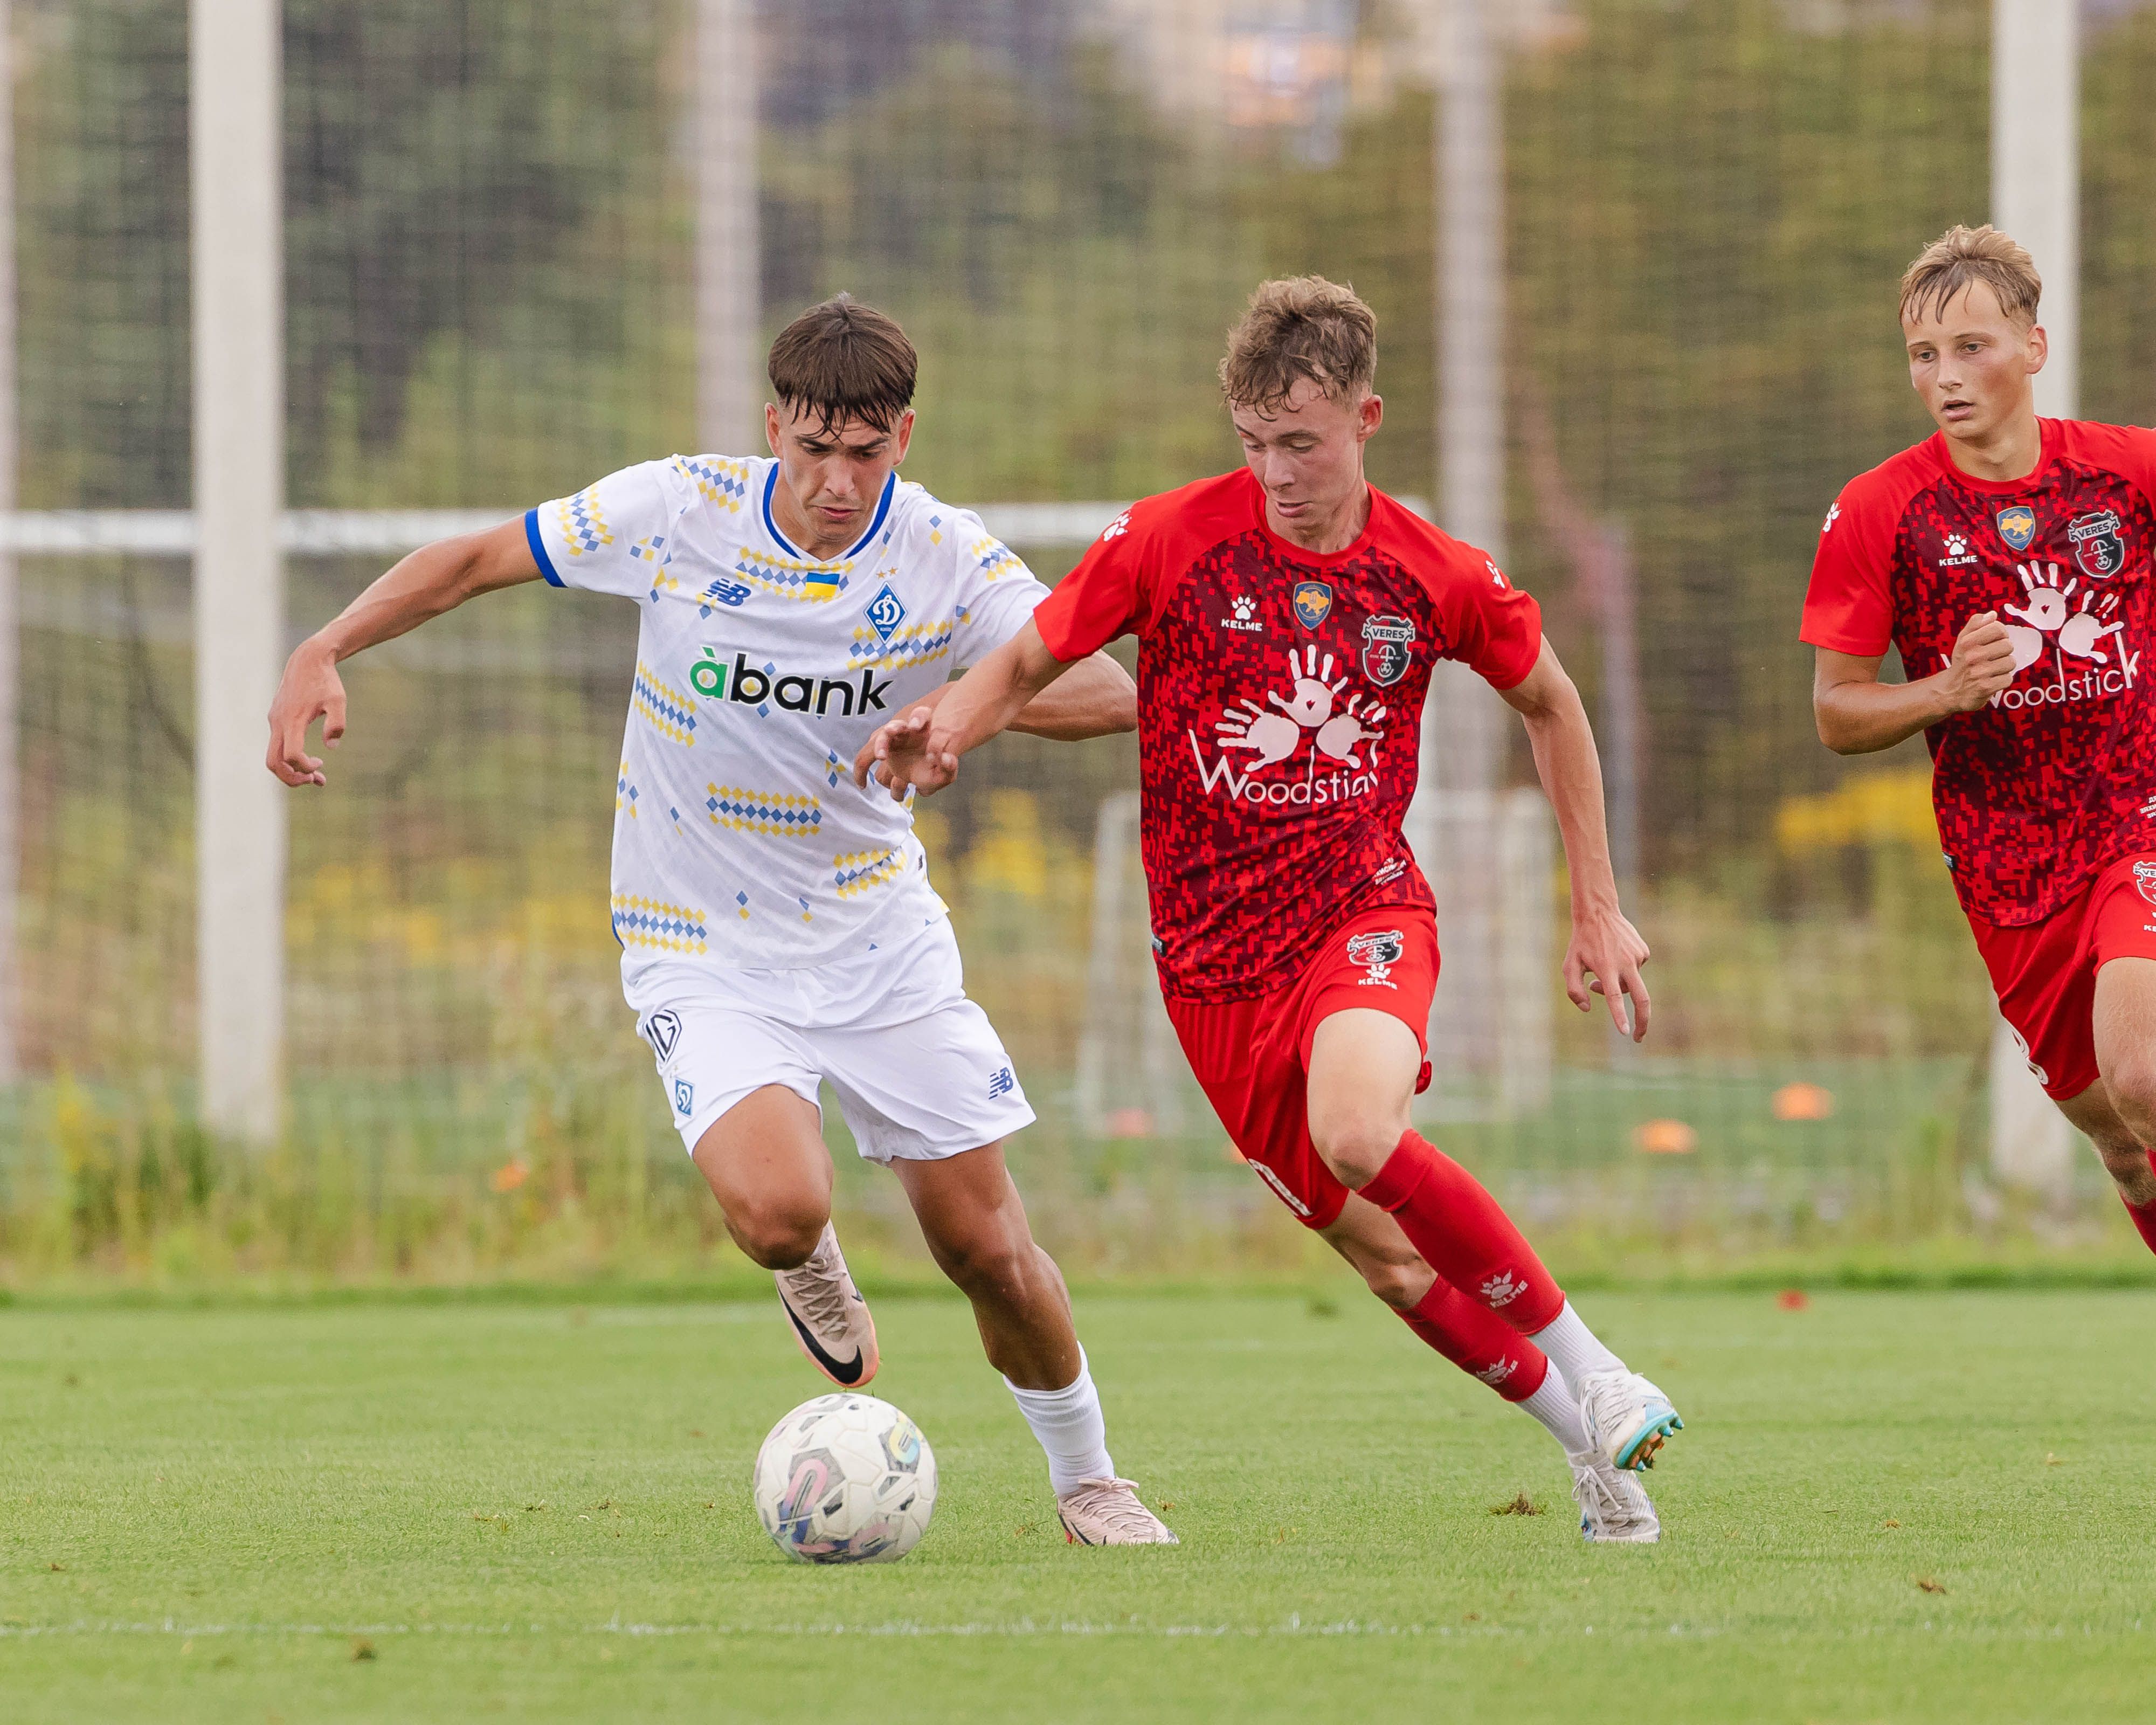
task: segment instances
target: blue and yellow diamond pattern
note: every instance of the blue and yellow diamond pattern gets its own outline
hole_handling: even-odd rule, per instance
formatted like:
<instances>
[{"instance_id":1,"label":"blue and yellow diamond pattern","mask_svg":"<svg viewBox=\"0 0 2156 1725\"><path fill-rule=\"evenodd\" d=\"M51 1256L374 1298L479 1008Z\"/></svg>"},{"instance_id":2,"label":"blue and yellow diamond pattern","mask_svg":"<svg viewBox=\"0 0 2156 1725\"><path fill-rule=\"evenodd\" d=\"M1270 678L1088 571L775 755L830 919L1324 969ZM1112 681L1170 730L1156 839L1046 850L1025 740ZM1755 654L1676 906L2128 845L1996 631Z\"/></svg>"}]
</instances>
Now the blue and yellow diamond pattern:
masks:
<instances>
[{"instance_id":1,"label":"blue and yellow diamond pattern","mask_svg":"<svg viewBox=\"0 0 2156 1725\"><path fill-rule=\"evenodd\" d=\"M633 685L632 710L669 740L687 747L694 747L697 713L692 699L671 687L642 661L639 662Z\"/></svg>"},{"instance_id":2,"label":"blue and yellow diamond pattern","mask_svg":"<svg viewBox=\"0 0 2156 1725\"><path fill-rule=\"evenodd\" d=\"M797 837L811 834L822 822L821 803L816 796L754 790L711 783L707 785L707 816L713 824L729 829L771 836Z\"/></svg>"},{"instance_id":3,"label":"blue and yellow diamond pattern","mask_svg":"<svg viewBox=\"0 0 2156 1725\"><path fill-rule=\"evenodd\" d=\"M557 506L560 541L571 557L577 557L596 552L613 542L613 535L599 506L596 488L588 488L560 501Z\"/></svg>"},{"instance_id":4,"label":"blue and yellow diamond pattern","mask_svg":"<svg viewBox=\"0 0 2156 1725\"><path fill-rule=\"evenodd\" d=\"M613 925L616 937L624 947L639 947L681 953L703 954L706 949L707 929L706 914L701 910L637 896L616 893L611 898Z\"/></svg>"},{"instance_id":5,"label":"blue and yellow diamond pattern","mask_svg":"<svg viewBox=\"0 0 2156 1725\"><path fill-rule=\"evenodd\" d=\"M902 849L894 848L840 854L833 857L834 882L838 896L842 900L853 898L888 882L904 872L906 861Z\"/></svg>"}]
</instances>

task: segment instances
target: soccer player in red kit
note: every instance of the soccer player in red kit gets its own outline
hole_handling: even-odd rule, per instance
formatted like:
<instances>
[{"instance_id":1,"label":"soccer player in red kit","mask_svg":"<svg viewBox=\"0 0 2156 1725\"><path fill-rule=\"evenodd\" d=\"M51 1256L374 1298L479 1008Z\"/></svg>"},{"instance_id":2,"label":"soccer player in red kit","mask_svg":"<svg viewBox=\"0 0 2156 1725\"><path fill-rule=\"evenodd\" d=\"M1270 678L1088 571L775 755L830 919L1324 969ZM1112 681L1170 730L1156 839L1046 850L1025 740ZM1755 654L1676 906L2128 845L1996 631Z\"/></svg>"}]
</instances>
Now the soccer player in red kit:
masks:
<instances>
[{"instance_id":1,"label":"soccer player in red kit","mask_svg":"<svg viewBox=\"0 0 2156 1725\"><path fill-rule=\"evenodd\" d=\"M1923 251L1902 278L1900 314L1912 384L1940 429L1936 434L1849 483L1826 518L1804 609L1802 639L1816 649L1815 711L1821 740L1842 755L1877 752L1922 731L1933 759L1933 798L1946 864L2005 1016L2049 1096L2096 1147L2144 1240L2156 1245L2156 680L2142 666L2152 620L2151 552L2156 543L2156 432L2036 416L2032 384L2048 353L2038 314L2041 282L2028 251L1994 228L1955 227ZM1890 644L1898 649L1907 681L1881 683L1877 671Z\"/></svg>"},{"instance_id":2,"label":"soccer player in red kit","mask_svg":"<svg viewBox=\"0 0 2156 1725\"><path fill-rule=\"evenodd\" d=\"M1468 663L1523 715L1564 836L1574 896L1567 987L1583 1010L1600 991L1621 1028L1644 1035L1650 1004L1638 973L1648 949L1620 911L1604 834L1599 762L1578 696L1542 637L1538 608L1482 552L1450 539L1366 482L1363 450L1382 423L1373 313L1350 290L1312 277L1263 284L1232 336L1221 378L1246 467L1140 502L1111 525L1018 636L978 664L933 711L903 714L872 739L855 766L902 793L949 783L963 753L992 737L1064 670L1117 635L1137 634L1143 853L1158 968L1171 1020L1197 1076L1244 1158L1304 1224L1324 1236L1430 1345L1538 1419L1566 1448L1588 1539L1644 1543L1659 1537L1657 1517L1635 1476L1681 1423L1666 1398L1594 1337L1511 1220L1478 1182L1412 1129L1410 1098L1429 1081L1424 1047L1440 957L1431 894L1401 833L1417 776L1420 711L1437 659Z\"/></svg>"}]
</instances>

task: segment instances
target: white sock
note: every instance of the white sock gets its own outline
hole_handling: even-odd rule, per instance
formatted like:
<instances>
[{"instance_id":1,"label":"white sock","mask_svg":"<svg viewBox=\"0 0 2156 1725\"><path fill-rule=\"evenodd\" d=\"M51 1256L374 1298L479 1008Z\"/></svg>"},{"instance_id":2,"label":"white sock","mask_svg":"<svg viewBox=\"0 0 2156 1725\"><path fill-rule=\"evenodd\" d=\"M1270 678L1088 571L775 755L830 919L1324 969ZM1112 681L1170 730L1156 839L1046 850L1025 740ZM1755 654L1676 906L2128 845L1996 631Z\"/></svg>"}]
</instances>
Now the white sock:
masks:
<instances>
[{"instance_id":1,"label":"white sock","mask_svg":"<svg viewBox=\"0 0 2156 1725\"><path fill-rule=\"evenodd\" d=\"M1114 1465L1105 1446L1105 1423L1101 1406L1081 1345L1080 1372L1073 1383L1060 1390L1027 1390L1005 1381L1032 1431L1047 1455L1052 1488L1059 1496L1083 1481L1115 1478Z\"/></svg>"},{"instance_id":2,"label":"white sock","mask_svg":"<svg viewBox=\"0 0 2156 1725\"><path fill-rule=\"evenodd\" d=\"M1589 1330L1568 1300L1556 1320L1529 1338L1548 1356L1575 1389L1585 1377L1598 1372L1625 1369L1624 1363Z\"/></svg>"},{"instance_id":3,"label":"white sock","mask_svg":"<svg viewBox=\"0 0 2156 1725\"><path fill-rule=\"evenodd\" d=\"M1562 1372L1553 1363L1537 1390L1516 1404L1538 1421L1553 1435L1570 1456L1589 1450L1592 1446L1585 1431L1578 1404Z\"/></svg>"}]
</instances>

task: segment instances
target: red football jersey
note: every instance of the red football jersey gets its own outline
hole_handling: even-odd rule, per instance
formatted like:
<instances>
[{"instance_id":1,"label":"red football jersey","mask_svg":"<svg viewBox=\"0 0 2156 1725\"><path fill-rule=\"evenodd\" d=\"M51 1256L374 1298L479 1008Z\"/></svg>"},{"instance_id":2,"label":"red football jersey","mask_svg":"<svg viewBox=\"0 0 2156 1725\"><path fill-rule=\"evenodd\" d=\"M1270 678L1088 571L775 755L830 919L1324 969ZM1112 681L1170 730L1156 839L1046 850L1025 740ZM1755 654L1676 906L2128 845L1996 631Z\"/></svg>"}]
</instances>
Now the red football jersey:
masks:
<instances>
[{"instance_id":1,"label":"red football jersey","mask_svg":"<svg viewBox=\"0 0 2156 1725\"><path fill-rule=\"evenodd\" d=\"M1402 835L1402 820L1416 785L1421 712L1435 660L1460 659L1502 690L1519 683L1534 666L1542 640L1539 608L1481 552L1453 540L1373 487L1367 529L1346 551L1322 556L1296 547L1266 526L1262 487L1246 469L1142 501L1112 523L1034 615L1049 651L1067 662L1127 632L1138 634L1142 846L1155 947L1167 993L1184 999L1237 999L1269 991L1299 969L1330 929L1355 911L1391 904L1431 906L1431 895Z\"/></svg>"},{"instance_id":2,"label":"red football jersey","mask_svg":"<svg viewBox=\"0 0 2156 1725\"><path fill-rule=\"evenodd\" d=\"M2156 849L2156 683L2140 675L2151 623L2150 559L2156 527L2156 432L2089 422L2041 420L2042 459L2030 477L2003 484L1962 474L1939 434L1851 482L1826 518L1804 607L1801 639L1815 646L1867 657L1896 646L1912 680L1943 669L1970 616L1996 610L2014 639L2015 676L1985 707L1936 723L1925 735L1933 760L1933 798L1943 849L1964 911L1996 926L2028 926L2061 907L2098 869L2127 854Z\"/></svg>"}]
</instances>

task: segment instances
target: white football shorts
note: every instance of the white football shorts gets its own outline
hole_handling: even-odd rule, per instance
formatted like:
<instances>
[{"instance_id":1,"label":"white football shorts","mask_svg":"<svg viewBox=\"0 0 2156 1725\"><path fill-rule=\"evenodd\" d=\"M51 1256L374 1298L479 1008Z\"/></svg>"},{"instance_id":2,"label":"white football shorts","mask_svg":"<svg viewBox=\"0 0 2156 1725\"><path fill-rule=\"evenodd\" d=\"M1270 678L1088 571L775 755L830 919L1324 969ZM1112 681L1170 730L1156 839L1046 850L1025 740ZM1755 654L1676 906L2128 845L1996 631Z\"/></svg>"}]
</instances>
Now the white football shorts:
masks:
<instances>
[{"instance_id":1,"label":"white football shorts","mask_svg":"<svg viewBox=\"0 0 2156 1725\"><path fill-rule=\"evenodd\" d=\"M1034 1122L1012 1062L984 1012L964 995L961 956L948 919L940 917L897 944L805 969L738 970L727 973L731 991L675 997L639 1016L638 1032L652 1048L674 1123L690 1152L711 1125L755 1089L780 1084L820 1109L819 1085L829 1082L861 1156L874 1161L940 1159L996 1142Z\"/></svg>"}]
</instances>

